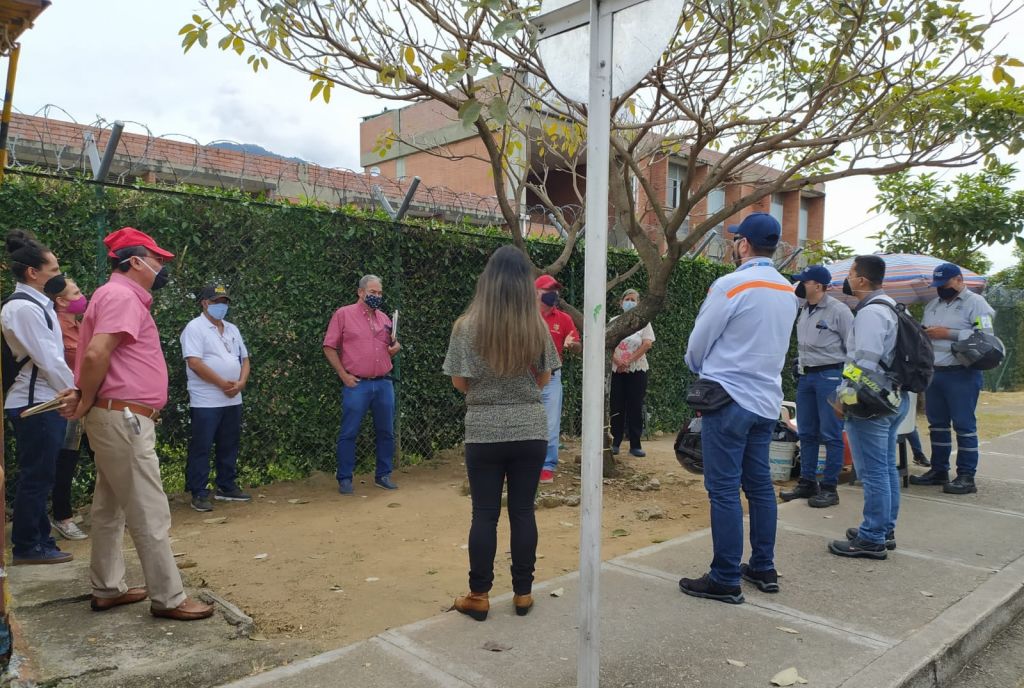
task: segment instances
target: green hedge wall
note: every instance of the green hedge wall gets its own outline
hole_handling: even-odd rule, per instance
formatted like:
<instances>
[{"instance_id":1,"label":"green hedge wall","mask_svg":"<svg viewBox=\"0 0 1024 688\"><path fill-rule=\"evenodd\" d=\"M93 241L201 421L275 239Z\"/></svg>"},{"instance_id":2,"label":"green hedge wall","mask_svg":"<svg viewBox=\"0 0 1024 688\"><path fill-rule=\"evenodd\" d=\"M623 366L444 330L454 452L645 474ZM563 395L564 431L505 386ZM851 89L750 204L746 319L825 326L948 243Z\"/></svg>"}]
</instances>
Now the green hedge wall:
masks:
<instances>
[{"instance_id":1,"label":"green hedge wall","mask_svg":"<svg viewBox=\"0 0 1024 688\"><path fill-rule=\"evenodd\" d=\"M234 292L229 319L240 327L250 351L253 370L245 398L241 477L247 485L298 477L315 470L333 470L335 438L339 421L339 383L320 352L323 334L333 310L354 300L357 280L365 272L383 277L386 309L400 308L403 352L399 360L401 461L412 464L461 441L462 400L440 372L451 324L471 298L476 279L493 250L508 240L499 233L426 225L398 225L357 211L263 203L235 195L136 188L99 188L90 183L17 173L8 175L0 190L0 228L29 228L54 250L65 269L89 293L106 279L108 270L97 266L98 235L128 224L148 232L179 257L171 264L172 284L156 294L154 309L170 371L170 400L157 436L168 491L181 490L188 433L188 403L178 335L186 323L200 312L194 295L207 281L224 280ZM674 433L688 414L682 393L691 377L683 361L688 333L710 283L729 268L699 259L680 263L671 282L668 306L653 322L658 342L649 354L652 370L647 402L653 427ZM564 431L578 433L580 361L570 356L565 369ZM578 252L559 278L566 286L564 296L578 307L582 305L583 252ZM530 241L529 251L539 265L554 259L561 247L552 242ZM624 271L636 261L634 253L622 251L609 255L609 275ZM372 466L372 433L364 432L359 450L361 468ZM627 285L643 290L645 276L640 272ZM78 485L83 495L90 489L88 469ZM13 288L9 272L4 272L3 294Z\"/></svg>"}]
</instances>

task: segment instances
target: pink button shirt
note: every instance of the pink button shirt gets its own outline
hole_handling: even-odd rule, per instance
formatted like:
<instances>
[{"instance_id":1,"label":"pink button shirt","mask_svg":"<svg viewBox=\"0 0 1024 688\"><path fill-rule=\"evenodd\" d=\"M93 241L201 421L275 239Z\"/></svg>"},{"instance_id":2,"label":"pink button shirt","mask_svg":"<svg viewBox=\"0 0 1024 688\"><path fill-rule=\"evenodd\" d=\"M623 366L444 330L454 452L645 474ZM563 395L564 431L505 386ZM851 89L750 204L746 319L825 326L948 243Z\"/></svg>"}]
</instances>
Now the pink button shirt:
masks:
<instances>
[{"instance_id":1,"label":"pink button shirt","mask_svg":"<svg viewBox=\"0 0 1024 688\"><path fill-rule=\"evenodd\" d=\"M82 361L94 334L121 334L121 342L111 355L110 366L96 397L133 402L157 409L163 408L167 401L168 375L156 325L149 311L153 296L139 285L122 274L114 272L107 283L95 291L81 324L79 345L75 368L77 384L80 377Z\"/></svg>"},{"instance_id":2,"label":"pink button shirt","mask_svg":"<svg viewBox=\"0 0 1024 688\"><path fill-rule=\"evenodd\" d=\"M370 378L379 377L389 374L393 367L390 355L387 350L391 342L391 322L389 317L381 311L370 309L361 302L358 302L338 309L331 318L323 343L323 347L332 348L339 351L343 368L351 374L361 378Z\"/></svg>"}]
</instances>

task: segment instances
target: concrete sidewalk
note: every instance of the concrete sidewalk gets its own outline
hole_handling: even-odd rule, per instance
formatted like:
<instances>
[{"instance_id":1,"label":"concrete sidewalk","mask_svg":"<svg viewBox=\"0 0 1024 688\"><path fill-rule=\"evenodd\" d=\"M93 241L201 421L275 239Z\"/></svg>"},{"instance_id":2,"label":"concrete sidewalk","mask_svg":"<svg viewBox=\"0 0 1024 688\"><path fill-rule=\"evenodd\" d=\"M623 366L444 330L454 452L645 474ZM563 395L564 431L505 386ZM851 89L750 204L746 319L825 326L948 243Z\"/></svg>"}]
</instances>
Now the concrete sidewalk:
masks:
<instances>
[{"instance_id":1,"label":"concrete sidewalk","mask_svg":"<svg viewBox=\"0 0 1024 688\"><path fill-rule=\"evenodd\" d=\"M669 687L736 688L769 686L775 673L794 666L812 687L881 688L892 686L941 686L977 651L1024 609L1024 435L1023 431L983 444L979 495L947 496L938 488L912 487L904 491L897 536L898 548L886 561L840 559L826 552L826 543L860 522L861 489L842 487L840 507L814 510L801 501L780 506L777 561L782 592L770 596L744 584L746 604L735 606L683 596L676 587L679 577L704 574L711 556L710 531L701 531L606 562L601 572L602 685L641 688ZM380 634L369 640L229 684L230 688L361 686L566 688L576 685L577 573L536 586L537 606L528 617L515 617L509 593L492 599L491 615L483 624L453 612ZM491 642L505 648L500 652L483 648ZM563 587L561 598L548 594Z\"/></svg>"}]
</instances>

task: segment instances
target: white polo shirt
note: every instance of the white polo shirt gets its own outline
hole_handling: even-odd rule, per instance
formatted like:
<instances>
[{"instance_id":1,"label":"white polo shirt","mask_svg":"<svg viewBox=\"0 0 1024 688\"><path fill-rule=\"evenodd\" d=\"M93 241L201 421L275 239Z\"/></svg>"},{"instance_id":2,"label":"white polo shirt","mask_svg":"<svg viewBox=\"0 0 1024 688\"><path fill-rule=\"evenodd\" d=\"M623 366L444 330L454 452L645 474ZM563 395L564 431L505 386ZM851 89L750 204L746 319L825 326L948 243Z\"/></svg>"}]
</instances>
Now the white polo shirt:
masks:
<instances>
[{"instance_id":1,"label":"white polo shirt","mask_svg":"<svg viewBox=\"0 0 1024 688\"><path fill-rule=\"evenodd\" d=\"M226 320L222 322L224 329L222 333L205 315L201 314L186 325L180 337L183 356L186 359L193 357L199 358L216 373L227 380L234 381L240 379L242 363L249 356L239 330L236 326ZM242 404L242 393L230 398L218 387L201 379L196 373L186 366L187 384L190 397L190 406L198 408L215 408Z\"/></svg>"}]
</instances>

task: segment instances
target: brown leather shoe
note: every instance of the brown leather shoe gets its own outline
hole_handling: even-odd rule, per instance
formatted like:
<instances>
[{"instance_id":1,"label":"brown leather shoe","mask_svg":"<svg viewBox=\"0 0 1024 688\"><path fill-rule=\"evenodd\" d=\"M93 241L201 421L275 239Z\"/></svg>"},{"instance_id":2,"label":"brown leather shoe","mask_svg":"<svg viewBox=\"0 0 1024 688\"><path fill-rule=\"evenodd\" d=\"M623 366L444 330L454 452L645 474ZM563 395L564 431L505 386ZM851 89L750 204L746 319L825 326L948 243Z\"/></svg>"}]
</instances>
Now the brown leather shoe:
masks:
<instances>
[{"instance_id":1,"label":"brown leather shoe","mask_svg":"<svg viewBox=\"0 0 1024 688\"><path fill-rule=\"evenodd\" d=\"M484 621L488 615L489 607L489 597L488 593L478 593L470 592L464 596L456 598L452 607L461 613L465 614L478 621Z\"/></svg>"},{"instance_id":2,"label":"brown leather shoe","mask_svg":"<svg viewBox=\"0 0 1024 688\"><path fill-rule=\"evenodd\" d=\"M144 600L148 595L146 587L134 587L129 589L124 593L115 597L107 598L92 596L90 606L93 611L105 611L118 606L136 603Z\"/></svg>"},{"instance_id":3,"label":"brown leather shoe","mask_svg":"<svg viewBox=\"0 0 1024 688\"><path fill-rule=\"evenodd\" d=\"M524 595L514 595L513 601L514 603L516 614L519 616L524 616L528 614L533 607L534 601L531 594L526 594Z\"/></svg>"},{"instance_id":4,"label":"brown leather shoe","mask_svg":"<svg viewBox=\"0 0 1024 688\"><path fill-rule=\"evenodd\" d=\"M186 598L182 603L175 608L169 609L161 609L151 606L150 612L153 616L170 619L184 621L198 620L208 618L214 614L214 606L206 604L190 598Z\"/></svg>"}]
</instances>

